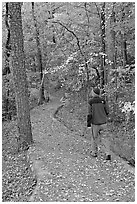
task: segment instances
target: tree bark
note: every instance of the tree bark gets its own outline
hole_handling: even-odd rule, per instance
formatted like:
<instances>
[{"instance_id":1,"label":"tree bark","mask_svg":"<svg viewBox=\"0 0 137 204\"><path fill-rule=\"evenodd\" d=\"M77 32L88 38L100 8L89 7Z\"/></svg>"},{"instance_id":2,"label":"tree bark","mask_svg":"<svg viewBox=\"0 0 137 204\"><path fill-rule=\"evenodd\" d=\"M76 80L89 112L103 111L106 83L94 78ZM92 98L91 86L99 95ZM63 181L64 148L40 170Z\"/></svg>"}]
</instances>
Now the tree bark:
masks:
<instances>
[{"instance_id":1,"label":"tree bark","mask_svg":"<svg viewBox=\"0 0 137 204\"><path fill-rule=\"evenodd\" d=\"M116 90L114 94L115 99L113 105L113 115L115 118L117 111L117 106L118 94L117 89L118 75L116 67L116 34L114 28L114 26L116 22L116 15L114 9L115 9L114 5L115 7L115 3L113 3L113 7L112 12L110 19L110 22L111 26L110 24L111 30L110 28L111 39L111 43L110 45L111 49L111 53L112 69L115 70L115 86Z\"/></svg>"},{"instance_id":2,"label":"tree bark","mask_svg":"<svg viewBox=\"0 0 137 204\"><path fill-rule=\"evenodd\" d=\"M101 26L100 24L101 28L101 39L102 53L105 54L105 2L104 2L101 9L101 14L100 16L101 20L100 18ZM105 62L105 55L102 55L101 58L101 73L100 82L101 88L104 88L104 86L107 80L106 77Z\"/></svg>"},{"instance_id":3,"label":"tree bark","mask_svg":"<svg viewBox=\"0 0 137 204\"><path fill-rule=\"evenodd\" d=\"M121 34L121 40L122 46L121 44L122 50L123 63L123 67L124 69L127 63L127 43L125 38L125 34Z\"/></svg>"},{"instance_id":4,"label":"tree bark","mask_svg":"<svg viewBox=\"0 0 137 204\"><path fill-rule=\"evenodd\" d=\"M116 33L115 34L114 26L116 21L114 7L114 2L113 4L113 8L110 18L110 32L111 38L110 49L111 55L112 69L115 69L116 55L116 41L115 37Z\"/></svg>"},{"instance_id":5,"label":"tree bark","mask_svg":"<svg viewBox=\"0 0 137 204\"><path fill-rule=\"evenodd\" d=\"M10 37L10 33L9 18L8 3L6 3L6 12L5 19L5 23L7 30L8 34L7 32L7 39L5 47L6 48L5 51L5 66L3 71L3 75L6 75L10 73L9 63L9 59L11 51Z\"/></svg>"},{"instance_id":6,"label":"tree bark","mask_svg":"<svg viewBox=\"0 0 137 204\"><path fill-rule=\"evenodd\" d=\"M38 70L40 73L40 78L42 82L43 74L42 59L41 49L40 46L39 31L38 27L37 26L37 22L34 9L34 2L32 2L32 12L34 23L34 24L36 31L36 36L35 34L37 46L37 50L38 58L37 56L38 60ZM39 94L39 98L38 103L39 105L43 103L45 101L44 90L44 84L42 84L41 88L40 86Z\"/></svg>"},{"instance_id":7,"label":"tree bark","mask_svg":"<svg viewBox=\"0 0 137 204\"><path fill-rule=\"evenodd\" d=\"M121 47L122 53L123 63L123 67L124 69L127 63L127 43L125 38L125 34L124 29L121 33L120 31L121 37ZM124 8L123 6L121 10L122 13L121 22L123 28L123 21L125 17L125 13Z\"/></svg>"},{"instance_id":8,"label":"tree bark","mask_svg":"<svg viewBox=\"0 0 137 204\"><path fill-rule=\"evenodd\" d=\"M11 51L10 37L10 33L9 18L8 3L6 3L6 10L5 19L5 23L7 30L8 34L7 32L7 38L5 48L5 60L4 69L2 70L2 74L5 75L10 74L9 59ZM9 111L9 87L7 90L6 97L4 101L5 105L5 115L8 120L11 120L12 116L11 111ZM7 82L9 82L9 79L7 79Z\"/></svg>"},{"instance_id":9,"label":"tree bark","mask_svg":"<svg viewBox=\"0 0 137 204\"><path fill-rule=\"evenodd\" d=\"M12 58L12 71L15 89L16 97L17 117L17 124L19 133L18 142L18 150L23 149L28 149L29 145L33 142L30 117L29 100L28 89L26 71L25 66L24 47L24 43L22 26L21 7L22 3L16 2L10 2L9 5L10 22L11 40L11 46L12 50L11 54Z\"/></svg>"}]
</instances>

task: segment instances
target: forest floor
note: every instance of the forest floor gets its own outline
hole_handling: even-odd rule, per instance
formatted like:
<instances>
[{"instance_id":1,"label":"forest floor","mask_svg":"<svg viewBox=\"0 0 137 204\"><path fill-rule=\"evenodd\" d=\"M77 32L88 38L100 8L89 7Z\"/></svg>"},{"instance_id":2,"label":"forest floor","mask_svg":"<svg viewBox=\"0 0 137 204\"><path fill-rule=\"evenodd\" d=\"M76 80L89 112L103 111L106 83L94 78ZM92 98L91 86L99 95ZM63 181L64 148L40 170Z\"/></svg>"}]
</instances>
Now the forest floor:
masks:
<instances>
[{"instance_id":1,"label":"forest floor","mask_svg":"<svg viewBox=\"0 0 137 204\"><path fill-rule=\"evenodd\" d=\"M2 127L2 201L5 202L27 202L35 187L37 181L36 176L32 171L29 163L27 160L27 152L25 151L19 153L17 148L18 148L17 140L16 138L18 135L16 123L15 121L9 122L8 120L7 122L3 122Z\"/></svg>"},{"instance_id":2,"label":"forest floor","mask_svg":"<svg viewBox=\"0 0 137 204\"><path fill-rule=\"evenodd\" d=\"M72 131L63 124L58 121L55 116L56 111L59 106L60 102L54 99L50 104L40 106L33 109L31 113L33 130L34 144L29 150L28 153L29 158L33 170L37 176L37 185L29 201L34 202L38 202L42 201L49 202L79 202L81 201L86 202L95 201L110 202L112 201L131 202L135 201L135 193L134 168L130 166L120 158L113 153L112 154L112 161L106 161L104 153L101 147L97 158L92 158L90 155L90 140L79 136L78 132Z\"/></svg>"},{"instance_id":3,"label":"forest floor","mask_svg":"<svg viewBox=\"0 0 137 204\"><path fill-rule=\"evenodd\" d=\"M11 201L15 202L20 201L43 201L48 202L69 201L100 201L104 202L112 201L131 202L135 201L135 181L134 168L130 166L120 158L113 153L112 154L112 161L106 161L105 156L100 146L99 154L97 158L92 158L90 155L90 137L88 133L84 133L87 137L80 136L83 130L74 129L79 123L79 127L82 127L81 123L78 118L70 117L70 113L67 112L66 118L68 118L68 122L61 120L61 111L64 109L58 109L60 102L55 96L49 104L42 105L31 110L32 129L34 141L34 143L27 152L23 152L19 154L15 151L16 147L15 139L16 131L15 124L11 124L15 127L7 127L6 123L3 129L6 136L3 141L3 168L2 166L3 174L3 201ZM73 129L70 125L70 120L73 120ZM26 162L28 157L29 159L29 163ZM6 132L10 129L10 134ZM13 148L10 147L12 143Z\"/></svg>"}]
</instances>

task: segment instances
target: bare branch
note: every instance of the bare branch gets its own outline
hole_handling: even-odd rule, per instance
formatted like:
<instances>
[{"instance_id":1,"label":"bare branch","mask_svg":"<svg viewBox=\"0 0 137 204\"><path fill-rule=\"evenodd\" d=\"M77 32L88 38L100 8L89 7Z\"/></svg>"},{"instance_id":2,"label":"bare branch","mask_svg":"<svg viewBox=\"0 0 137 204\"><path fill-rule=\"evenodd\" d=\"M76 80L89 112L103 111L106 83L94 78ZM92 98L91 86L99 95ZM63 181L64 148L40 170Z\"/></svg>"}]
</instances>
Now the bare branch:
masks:
<instances>
[{"instance_id":1,"label":"bare branch","mask_svg":"<svg viewBox=\"0 0 137 204\"><path fill-rule=\"evenodd\" d=\"M85 58L85 57L81 49L80 44L79 38L77 36L74 32L75 31L70 30L67 26L66 28L66 25L63 24L59 21L52 21L52 23L56 23L60 25L65 28L68 32L72 33L72 35L76 38L78 47L81 54L84 58Z\"/></svg>"},{"instance_id":2,"label":"bare branch","mask_svg":"<svg viewBox=\"0 0 137 204\"><path fill-rule=\"evenodd\" d=\"M85 9L88 22L88 33L89 31L89 24L90 24L88 12L87 7L87 2L85 2L84 5Z\"/></svg>"},{"instance_id":3,"label":"bare branch","mask_svg":"<svg viewBox=\"0 0 137 204\"><path fill-rule=\"evenodd\" d=\"M94 3L96 7L99 18L101 18L98 6L97 5L95 1Z\"/></svg>"}]
</instances>

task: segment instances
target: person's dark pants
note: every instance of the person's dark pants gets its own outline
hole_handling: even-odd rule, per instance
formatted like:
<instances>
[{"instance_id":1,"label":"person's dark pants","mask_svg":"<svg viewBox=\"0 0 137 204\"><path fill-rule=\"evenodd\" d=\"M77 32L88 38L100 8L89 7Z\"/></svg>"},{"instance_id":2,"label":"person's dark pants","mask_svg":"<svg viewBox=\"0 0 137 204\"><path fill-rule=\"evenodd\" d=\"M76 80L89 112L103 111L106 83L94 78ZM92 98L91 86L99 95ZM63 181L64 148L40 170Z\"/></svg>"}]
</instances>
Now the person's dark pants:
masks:
<instances>
[{"instance_id":1,"label":"person's dark pants","mask_svg":"<svg viewBox=\"0 0 137 204\"><path fill-rule=\"evenodd\" d=\"M92 124L91 127L92 134L91 139L91 150L93 154L97 154L98 150L98 146L100 142L103 144L103 148L106 154L106 155L110 155L110 143L109 139L110 135L109 136L107 131L105 131L105 134L103 136L100 134L99 133L100 130L107 130L107 124L97 125Z\"/></svg>"}]
</instances>

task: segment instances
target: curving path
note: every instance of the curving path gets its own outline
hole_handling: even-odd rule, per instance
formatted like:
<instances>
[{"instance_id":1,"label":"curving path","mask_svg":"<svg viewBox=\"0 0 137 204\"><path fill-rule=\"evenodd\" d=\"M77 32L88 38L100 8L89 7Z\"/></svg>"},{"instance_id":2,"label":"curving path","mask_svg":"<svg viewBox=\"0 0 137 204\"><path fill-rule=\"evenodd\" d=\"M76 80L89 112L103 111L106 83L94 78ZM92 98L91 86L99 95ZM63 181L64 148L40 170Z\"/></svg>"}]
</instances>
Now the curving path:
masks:
<instances>
[{"instance_id":1,"label":"curving path","mask_svg":"<svg viewBox=\"0 0 137 204\"><path fill-rule=\"evenodd\" d=\"M98 158L92 158L89 153L90 147L90 142L70 131L53 117L54 113L59 105L59 101L55 100L49 104L40 106L35 108L31 111L32 127L34 141L34 145L29 148L28 155L28 159L30 160L32 169L34 170L37 176L37 185L33 193L30 198L31 202L80 202L116 202L131 202L135 201L135 190L134 171L120 159L114 155L112 161L105 161L103 153L100 151Z\"/></svg>"}]
</instances>

